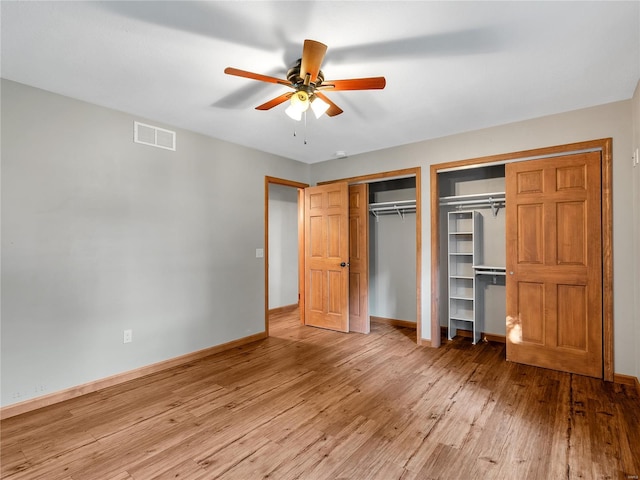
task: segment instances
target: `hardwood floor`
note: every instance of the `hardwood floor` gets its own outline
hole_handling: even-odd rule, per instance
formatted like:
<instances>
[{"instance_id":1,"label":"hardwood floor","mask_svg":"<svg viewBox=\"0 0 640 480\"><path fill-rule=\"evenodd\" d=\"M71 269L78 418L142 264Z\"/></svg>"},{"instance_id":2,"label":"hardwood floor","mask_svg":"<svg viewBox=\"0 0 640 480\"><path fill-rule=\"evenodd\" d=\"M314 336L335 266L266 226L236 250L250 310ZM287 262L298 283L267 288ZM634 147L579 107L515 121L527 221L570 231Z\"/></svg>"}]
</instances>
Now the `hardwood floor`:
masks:
<instances>
[{"instance_id":1,"label":"hardwood floor","mask_svg":"<svg viewBox=\"0 0 640 480\"><path fill-rule=\"evenodd\" d=\"M294 313L274 316L268 339L4 421L1 432L2 479L90 480L191 479L384 479L637 479L640 474L640 399L634 387L505 362L504 345L495 343L472 345L470 339L457 339L437 349L415 346L415 331L373 322L371 335L343 334L299 325Z\"/></svg>"}]
</instances>

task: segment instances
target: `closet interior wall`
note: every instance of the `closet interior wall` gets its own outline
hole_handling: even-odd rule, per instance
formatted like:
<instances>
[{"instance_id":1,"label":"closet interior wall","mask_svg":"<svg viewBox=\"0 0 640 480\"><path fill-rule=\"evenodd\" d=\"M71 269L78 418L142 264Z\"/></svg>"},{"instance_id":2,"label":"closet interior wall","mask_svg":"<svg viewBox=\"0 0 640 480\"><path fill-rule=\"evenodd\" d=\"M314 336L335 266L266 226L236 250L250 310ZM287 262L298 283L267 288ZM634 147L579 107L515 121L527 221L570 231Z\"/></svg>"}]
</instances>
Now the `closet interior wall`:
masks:
<instances>
[{"instance_id":1,"label":"closet interior wall","mask_svg":"<svg viewBox=\"0 0 640 480\"><path fill-rule=\"evenodd\" d=\"M448 271L448 235L447 230L448 212L459 210L475 210L481 213L480 264L501 267L506 266L505 221L505 208L504 203L494 212L490 205L440 206L440 266L440 288L439 317L441 326L447 327L449 286ZM500 192L505 192L505 165L495 165L438 173L438 185L440 198ZM482 319L481 328L484 333L504 336L506 332L505 320L506 310L505 276L477 275L475 284L480 301L477 303L478 313Z\"/></svg>"},{"instance_id":2,"label":"closet interior wall","mask_svg":"<svg viewBox=\"0 0 640 480\"><path fill-rule=\"evenodd\" d=\"M410 212L399 213L392 211L377 215L369 214L369 312L371 316L416 323L416 244L416 218L415 209ZM416 199L415 177L369 183L369 203L392 202Z\"/></svg>"}]
</instances>

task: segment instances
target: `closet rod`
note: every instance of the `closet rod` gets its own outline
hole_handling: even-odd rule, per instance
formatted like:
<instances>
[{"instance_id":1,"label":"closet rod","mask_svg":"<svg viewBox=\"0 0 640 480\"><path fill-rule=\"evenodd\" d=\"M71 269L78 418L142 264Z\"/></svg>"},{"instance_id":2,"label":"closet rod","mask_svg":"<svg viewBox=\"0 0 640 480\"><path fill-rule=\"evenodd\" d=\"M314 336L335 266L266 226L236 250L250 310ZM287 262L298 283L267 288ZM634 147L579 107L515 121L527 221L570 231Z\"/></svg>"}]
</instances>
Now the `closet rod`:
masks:
<instances>
[{"instance_id":1,"label":"closet rod","mask_svg":"<svg viewBox=\"0 0 640 480\"><path fill-rule=\"evenodd\" d=\"M403 207L415 207L416 203L416 200L403 200L399 201L391 201L387 202L369 203L369 210L379 210L387 207L391 207L393 208L398 207L402 208Z\"/></svg>"},{"instance_id":2,"label":"closet rod","mask_svg":"<svg viewBox=\"0 0 640 480\"><path fill-rule=\"evenodd\" d=\"M505 192L493 192L489 193L473 194L448 196L440 197L440 204L445 204L442 202L472 201L470 200L481 201L485 201L491 199L500 200L504 200L506 195Z\"/></svg>"},{"instance_id":3,"label":"closet rod","mask_svg":"<svg viewBox=\"0 0 640 480\"><path fill-rule=\"evenodd\" d=\"M416 209L416 200L403 200L405 201L385 202L373 203L369 204L369 210L376 218L378 221L378 215L386 213L397 213L403 219L405 213L415 213Z\"/></svg>"},{"instance_id":4,"label":"closet rod","mask_svg":"<svg viewBox=\"0 0 640 480\"><path fill-rule=\"evenodd\" d=\"M467 206L472 205L481 206L485 205L491 207L493 215L496 216L499 208L505 204L505 194L502 192L495 192L497 193L478 194L454 196L442 197L440 199L440 206L461 206L465 205Z\"/></svg>"},{"instance_id":5,"label":"closet rod","mask_svg":"<svg viewBox=\"0 0 640 480\"><path fill-rule=\"evenodd\" d=\"M390 207L386 207L372 208L369 210L372 212L388 211L405 210L415 210L416 206L388 206Z\"/></svg>"}]
</instances>

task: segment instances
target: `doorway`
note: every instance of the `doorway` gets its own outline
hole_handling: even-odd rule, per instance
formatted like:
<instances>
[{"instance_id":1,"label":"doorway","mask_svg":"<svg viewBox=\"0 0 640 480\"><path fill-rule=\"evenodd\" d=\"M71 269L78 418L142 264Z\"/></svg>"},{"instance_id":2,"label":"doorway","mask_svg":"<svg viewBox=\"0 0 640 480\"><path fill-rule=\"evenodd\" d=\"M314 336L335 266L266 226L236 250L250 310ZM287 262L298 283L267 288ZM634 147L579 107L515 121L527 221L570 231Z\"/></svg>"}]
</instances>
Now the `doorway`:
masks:
<instances>
[{"instance_id":1,"label":"doorway","mask_svg":"<svg viewBox=\"0 0 640 480\"><path fill-rule=\"evenodd\" d=\"M283 312L297 308L300 310L300 322L304 323L304 291L301 278L303 271L302 247L301 242L303 238L301 227L303 218L302 201L304 190L308 185L303 183L267 176L265 180L264 220L265 224L264 252L265 272L265 331L268 337L269 331L269 314L276 312Z\"/></svg>"}]
</instances>

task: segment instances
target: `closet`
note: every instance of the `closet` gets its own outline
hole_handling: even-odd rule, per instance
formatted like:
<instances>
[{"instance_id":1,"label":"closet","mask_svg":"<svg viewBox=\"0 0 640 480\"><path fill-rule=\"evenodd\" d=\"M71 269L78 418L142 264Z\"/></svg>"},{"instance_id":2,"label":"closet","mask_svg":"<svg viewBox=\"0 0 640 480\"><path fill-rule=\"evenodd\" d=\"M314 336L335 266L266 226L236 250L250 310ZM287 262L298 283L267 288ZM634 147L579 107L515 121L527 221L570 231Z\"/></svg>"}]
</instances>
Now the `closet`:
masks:
<instances>
[{"instance_id":1,"label":"closet","mask_svg":"<svg viewBox=\"0 0 640 480\"><path fill-rule=\"evenodd\" d=\"M468 333L474 344L478 342L482 333L505 336L506 295L505 290L505 165L494 165L468 169L454 170L438 173L440 238L440 286L440 326L447 329L449 340L457 335Z\"/></svg>"},{"instance_id":2,"label":"closet","mask_svg":"<svg viewBox=\"0 0 640 480\"><path fill-rule=\"evenodd\" d=\"M403 325L416 323L416 178L410 177L369 183L369 314L373 321L383 321Z\"/></svg>"},{"instance_id":3,"label":"closet","mask_svg":"<svg viewBox=\"0 0 640 480\"><path fill-rule=\"evenodd\" d=\"M448 338L458 335L470 337L475 344L481 338L506 342L506 360L610 380L613 380L612 237L612 173L611 139L600 139L433 166L431 171L433 226L432 258L435 258L434 283L438 285L431 313L439 320L431 327L448 330Z\"/></svg>"}]
</instances>

